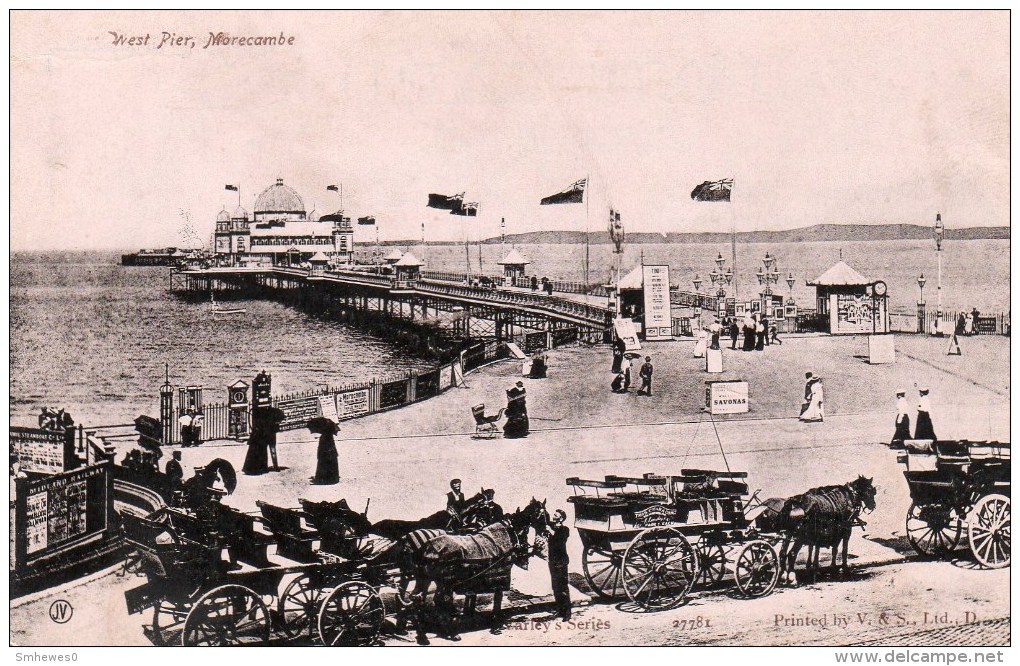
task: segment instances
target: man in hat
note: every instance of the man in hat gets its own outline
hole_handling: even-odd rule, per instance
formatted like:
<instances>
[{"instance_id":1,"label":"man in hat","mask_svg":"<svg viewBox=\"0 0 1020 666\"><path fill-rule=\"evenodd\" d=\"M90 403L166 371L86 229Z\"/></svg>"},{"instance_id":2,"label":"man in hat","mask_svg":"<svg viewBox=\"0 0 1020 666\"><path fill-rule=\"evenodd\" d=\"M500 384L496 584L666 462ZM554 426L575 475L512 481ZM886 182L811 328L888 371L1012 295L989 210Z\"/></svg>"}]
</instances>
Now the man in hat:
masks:
<instances>
[{"instance_id":1,"label":"man in hat","mask_svg":"<svg viewBox=\"0 0 1020 666\"><path fill-rule=\"evenodd\" d=\"M548 560L552 589L555 601L556 615L565 622L571 619L571 607L568 574L569 557L567 551L567 543L570 531L565 525L566 513L561 509L557 509L552 515L549 525L550 535L548 539Z\"/></svg>"},{"instance_id":2,"label":"man in hat","mask_svg":"<svg viewBox=\"0 0 1020 666\"><path fill-rule=\"evenodd\" d=\"M895 431L890 446L892 448L904 449L904 440L911 439L910 424L910 409L909 404L905 397L906 393L905 389L897 389L896 393L897 401L897 414L895 424Z\"/></svg>"},{"instance_id":3,"label":"man in hat","mask_svg":"<svg viewBox=\"0 0 1020 666\"><path fill-rule=\"evenodd\" d=\"M466 498L461 490L462 484L461 479L456 478L450 481L450 485L451 491L447 493L447 505L446 509L449 514L459 520L466 505Z\"/></svg>"},{"instance_id":4,"label":"man in hat","mask_svg":"<svg viewBox=\"0 0 1020 666\"><path fill-rule=\"evenodd\" d=\"M640 388L637 393L639 395L643 395L652 396L652 383L653 368L650 355L645 357L645 362L640 369L639 373L642 383Z\"/></svg>"},{"instance_id":5,"label":"man in hat","mask_svg":"<svg viewBox=\"0 0 1020 666\"><path fill-rule=\"evenodd\" d=\"M920 388L917 411L917 420L915 434L915 439L922 440L937 440L930 415L929 388Z\"/></svg>"},{"instance_id":6,"label":"man in hat","mask_svg":"<svg viewBox=\"0 0 1020 666\"><path fill-rule=\"evenodd\" d=\"M174 499L177 493L181 492L184 473L181 463L181 452L177 450L172 453L172 459L166 464L165 471L171 502L175 503Z\"/></svg>"}]
</instances>

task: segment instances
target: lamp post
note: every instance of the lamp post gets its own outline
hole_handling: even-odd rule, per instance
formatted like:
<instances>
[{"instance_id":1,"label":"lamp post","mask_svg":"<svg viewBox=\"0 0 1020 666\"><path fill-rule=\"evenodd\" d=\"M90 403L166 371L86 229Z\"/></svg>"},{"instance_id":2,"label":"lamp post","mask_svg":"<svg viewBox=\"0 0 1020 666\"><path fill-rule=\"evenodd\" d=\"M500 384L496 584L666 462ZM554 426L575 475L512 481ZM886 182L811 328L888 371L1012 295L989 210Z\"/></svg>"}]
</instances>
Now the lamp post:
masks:
<instances>
[{"instance_id":1,"label":"lamp post","mask_svg":"<svg viewBox=\"0 0 1020 666\"><path fill-rule=\"evenodd\" d=\"M795 303L792 294L792 290L795 283L795 279L791 271L786 279L790 292L787 302L788 305L794 305Z\"/></svg>"},{"instance_id":2,"label":"lamp post","mask_svg":"<svg viewBox=\"0 0 1020 666\"><path fill-rule=\"evenodd\" d=\"M937 312L936 327L940 327L942 315L942 308L941 261L941 256L942 246L945 234L945 229L941 218L941 214L937 212L934 228L934 237L936 244L938 269L937 280Z\"/></svg>"},{"instance_id":3,"label":"lamp post","mask_svg":"<svg viewBox=\"0 0 1020 666\"><path fill-rule=\"evenodd\" d=\"M716 266L709 275L712 285L716 287L716 298L723 303L726 296L726 292L725 287L731 284L733 280L734 274L731 267L725 267L726 261L720 253L715 260ZM716 309L718 312L718 302Z\"/></svg>"},{"instance_id":4,"label":"lamp post","mask_svg":"<svg viewBox=\"0 0 1020 666\"><path fill-rule=\"evenodd\" d=\"M692 282L696 291L696 302L695 311L697 316L699 327L700 329L700 315L701 309L700 288L703 282L697 273Z\"/></svg>"},{"instance_id":5,"label":"lamp post","mask_svg":"<svg viewBox=\"0 0 1020 666\"><path fill-rule=\"evenodd\" d=\"M920 290L920 299L918 303L918 325L920 332L927 334L926 333L926 329L924 324L925 318L925 302L923 296L923 289L927 280L922 272L921 275L916 279Z\"/></svg>"},{"instance_id":6,"label":"lamp post","mask_svg":"<svg viewBox=\"0 0 1020 666\"><path fill-rule=\"evenodd\" d=\"M764 297L772 297L772 284L777 284L780 278L780 274L776 266L776 260L767 252L763 261L763 267L759 267L757 274L756 273L760 285L764 287L761 293Z\"/></svg>"}]
</instances>

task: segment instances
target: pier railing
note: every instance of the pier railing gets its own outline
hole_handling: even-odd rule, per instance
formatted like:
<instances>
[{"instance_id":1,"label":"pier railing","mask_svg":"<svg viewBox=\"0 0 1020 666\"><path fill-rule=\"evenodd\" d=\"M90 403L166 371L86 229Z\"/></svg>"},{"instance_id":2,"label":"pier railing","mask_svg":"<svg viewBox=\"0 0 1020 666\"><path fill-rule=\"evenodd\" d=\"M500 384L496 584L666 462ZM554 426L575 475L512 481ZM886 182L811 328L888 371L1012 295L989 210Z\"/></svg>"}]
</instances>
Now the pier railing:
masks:
<instances>
[{"instance_id":1,"label":"pier railing","mask_svg":"<svg viewBox=\"0 0 1020 666\"><path fill-rule=\"evenodd\" d=\"M438 293L469 298L477 298L492 302L530 306L585 319L595 324L604 324L610 320L611 314L609 308L580 302L554 296L508 291L504 291L459 285L430 282L418 282L418 291Z\"/></svg>"}]
</instances>

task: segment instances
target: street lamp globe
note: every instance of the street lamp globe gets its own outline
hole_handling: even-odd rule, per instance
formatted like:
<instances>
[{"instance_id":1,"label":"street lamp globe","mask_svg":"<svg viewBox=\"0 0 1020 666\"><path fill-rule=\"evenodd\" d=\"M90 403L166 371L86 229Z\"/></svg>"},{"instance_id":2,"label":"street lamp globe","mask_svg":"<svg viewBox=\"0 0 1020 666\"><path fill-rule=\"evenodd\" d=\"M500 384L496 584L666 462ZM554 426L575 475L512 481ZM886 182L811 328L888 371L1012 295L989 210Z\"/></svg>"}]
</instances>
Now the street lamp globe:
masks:
<instances>
[{"instance_id":1,"label":"street lamp globe","mask_svg":"<svg viewBox=\"0 0 1020 666\"><path fill-rule=\"evenodd\" d=\"M693 281L693 282L696 292L700 292L700 288L703 281L700 278L696 273L696 275Z\"/></svg>"},{"instance_id":2,"label":"street lamp globe","mask_svg":"<svg viewBox=\"0 0 1020 666\"><path fill-rule=\"evenodd\" d=\"M922 290L927 280L926 279L923 273L917 278L917 282L919 286Z\"/></svg>"}]
</instances>

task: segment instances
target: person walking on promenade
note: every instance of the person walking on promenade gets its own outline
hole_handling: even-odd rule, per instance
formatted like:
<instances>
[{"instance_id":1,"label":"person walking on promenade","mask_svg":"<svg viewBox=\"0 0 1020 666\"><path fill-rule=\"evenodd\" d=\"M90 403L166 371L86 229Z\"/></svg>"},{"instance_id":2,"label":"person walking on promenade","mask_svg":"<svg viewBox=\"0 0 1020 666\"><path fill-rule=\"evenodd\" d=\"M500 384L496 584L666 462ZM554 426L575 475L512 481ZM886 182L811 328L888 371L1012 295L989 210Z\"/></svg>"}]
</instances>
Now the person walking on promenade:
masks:
<instances>
[{"instance_id":1,"label":"person walking on promenade","mask_svg":"<svg viewBox=\"0 0 1020 666\"><path fill-rule=\"evenodd\" d=\"M611 390L615 393L623 393L628 392L624 388L625 377L624 373L621 371L616 374L616 375L611 385Z\"/></svg>"},{"instance_id":2,"label":"person walking on promenade","mask_svg":"<svg viewBox=\"0 0 1020 666\"><path fill-rule=\"evenodd\" d=\"M965 314L964 334L969 336L974 334L975 329L974 328L975 322L973 314L969 312Z\"/></svg>"},{"instance_id":3,"label":"person walking on promenade","mask_svg":"<svg viewBox=\"0 0 1020 666\"><path fill-rule=\"evenodd\" d=\"M807 387L809 395L809 401L806 410L800 415L800 421L805 422L824 422L824 396L822 379L819 377L813 377Z\"/></svg>"},{"instance_id":4,"label":"person walking on promenade","mask_svg":"<svg viewBox=\"0 0 1020 666\"><path fill-rule=\"evenodd\" d=\"M708 328L711 335L710 350L720 350L720 339L723 329L722 325L718 322L715 318Z\"/></svg>"},{"instance_id":5,"label":"person walking on promenade","mask_svg":"<svg viewBox=\"0 0 1020 666\"><path fill-rule=\"evenodd\" d=\"M730 320L729 327L729 334L732 340L731 349L736 350L737 348L737 343L740 333L740 328L735 318Z\"/></svg>"},{"instance_id":6,"label":"person walking on promenade","mask_svg":"<svg viewBox=\"0 0 1020 666\"><path fill-rule=\"evenodd\" d=\"M977 308L972 309L973 329L973 335L978 335L979 333L978 323L980 312Z\"/></svg>"},{"instance_id":7,"label":"person walking on promenade","mask_svg":"<svg viewBox=\"0 0 1020 666\"><path fill-rule=\"evenodd\" d=\"M781 345L783 344L782 340L778 338L778 328L776 324L772 324L770 329L768 333L771 339L771 344Z\"/></svg>"},{"instance_id":8,"label":"person walking on promenade","mask_svg":"<svg viewBox=\"0 0 1020 666\"><path fill-rule=\"evenodd\" d=\"M753 316L747 316L743 321L743 333L744 337L742 351L753 351L755 344L755 337L756 323Z\"/></svg>"},{"instance_id":9,"label":"person walking on promenade","mask_svg":"<svg viewBox=\"0 0 1020 666\"><path fill-rule=\"evenodd\" d=\"M755 351L763 351L765 342L765 327L762 321L757 321L755 328Z\"/></svg>"},{"instance_id":10,"label":"person walking on promenade","mask_svg":"<svg viewBox=\"0 0 1020 666\"><path fill-rule=\"evenodd\" d=\"M617 340L614 344L613 349L613 356L612 373L620 373L625 351L625 346L621 340Z\"/></svg>"},{"instance_id":11,"label":"person walking on promenade","mask_svg":"<svg viewBox=\"0 0 1020 666\"><path fill-rule=\"evenodd\" d=\"M251 412L252 424L248 442L248 449L242 469L245 474L252 475L260 475L269 471L268 462L268 453L272 455L274 470L279 471L276 453L276 437L279 425L282 421L284 415L281 409L270 407L256 407Z\"/></svg>"},{"instance_id":12,"label":"person walking on promenade","mask_svg":"<svg viewBox=\"0 0 1020 666\"><path fill-rule=\"evenodd\" d=\"M310 480L313 485L333 485L339 482L338 454L334 438L335 434L339 431L339 426L330 419L323 417L315 417L308 422L307 427L312 432L320 435L317 450L317 462L315 474Z\"/></svg>"},{"instance_id":13,"label":"person walking on promenade","mask_svg":"<svg viewBox=\"0 0 1020 666\"><path fill-rule=\"evenodd\" d=\"M632 381L631 377L632 367L632 354L625 354L621 369L624 375L623 392L629 392Z\"/></svg>"},{"instance_id":14,"label":"person walking on promenade","mask_svg":"<svg viewBox=\"0 0 1020 666\"><path fill-rule=\"evenodd\" d=\"M966 317L964 313L960 312L957 320L955 332L957 336L965 334L966 321Z\"/></svg>"},{"instance_id":15,"label":"person walking on promenade","mask_svg":"<svg viewBox=\"0 0 1020 666\"><path fill-rule=\"evenodd\" d=\"M193 409L188 409L184 414L180 416L178 420L180 428L180 434L181 446L185 447L189 447L193 446L192 426L195 413Z\"/></svg>"},{"instance_id":16,"label":"person walking on promenade","mask_svg":"<svg viewBox=\"0 0 1020 666\"><path fill-rule=\"evenodd\" d=\"M529 433L530 424L527 412L526 399L526 390L522 381L518 381L515 386L506 390L508 402L506 409L507 422L504 426L504 437L509 439L526 437Z\"/></svg>"},{"instance_id":17,"label":"person walking on promenade","mask_svg":"<svg viewBox=\"0 0 1020 666\"><path fill-rule=\"evenodd\" d=\"M770 330L770 326L769 322L767 318L763 316L760 323L764 329L764 334L763 345L770 345L770 338L769 334Z\"/></svg>"},{"instance_id":18,"label":"person walking on promenade","mask_svg":"<svg viewBox=\"0 0 1020 666\"><path fill-rule=\"evenodd\" d=\"M653 368L650 355L645 357L645 363L640 367L639 376L642 382L641 386L637 393L639 395L643 395L652 396L652 382Z\"/></svg>"},{"instance_id":19,"label":"person walking on promenade","mask_svg":"<svg viewBox=\"0 0 1020 666\"><path fill-rule=\"evenodd\" d=\"M548 539L548 560L552 589L555 601L556 616L565 622L571 619L571 608L568 572L569 556L567 552L567 543L569 538L570 530L565 524L566 514L562 509L556 509L550 521L549 526L551 534Z\"/></svg>"},{"instance_id":20,"label":"person walking on promenade","mask_svg":"<svg viewBox=\"0 0 1020 666\"><path fill-rule=\"evenodd\" d=\"M891 441L890 448L895 448L900 449L904 448L904 440L911 439L910 422L910 406L905 396L907 391L901 389L896 390L897 404L897 414L895 422L895 430Z\"/></svg>"},{"instance_id":21,"label":"person walking on promenade","mask_svg":"<svg viewBox=\"0 0 1020 666\"><path fill-rule=\"evenodd\" d=\"M919 394L915 435L914 439L921 440L937 440L930 415L929 388L920 388Z\"/></svg>"},{"instance_id":22,"label":"person walking on promenade","mask_svg":"<svg viewBox=\"0 0 1020 666\"><path fill-rule=\"evenodd\" d=\"M693 355L696 358L704 358L706 349L708 335L705 330L699 328L695 334L696 339L696 343L694 348Z\"/></svg>"},{"instance_id":23,"label":"person walking on promenade","mask_svg":"<svg viewBox=\"0 0 1020 666\"><path fill-rule=\"evenodd\" d=\"M182 488L184 473L181 463L181 451L173 451L171 459L166 465L165 472L167 479L168 498L173 506L177 505Z\"/></svg>"}]
</instances>

